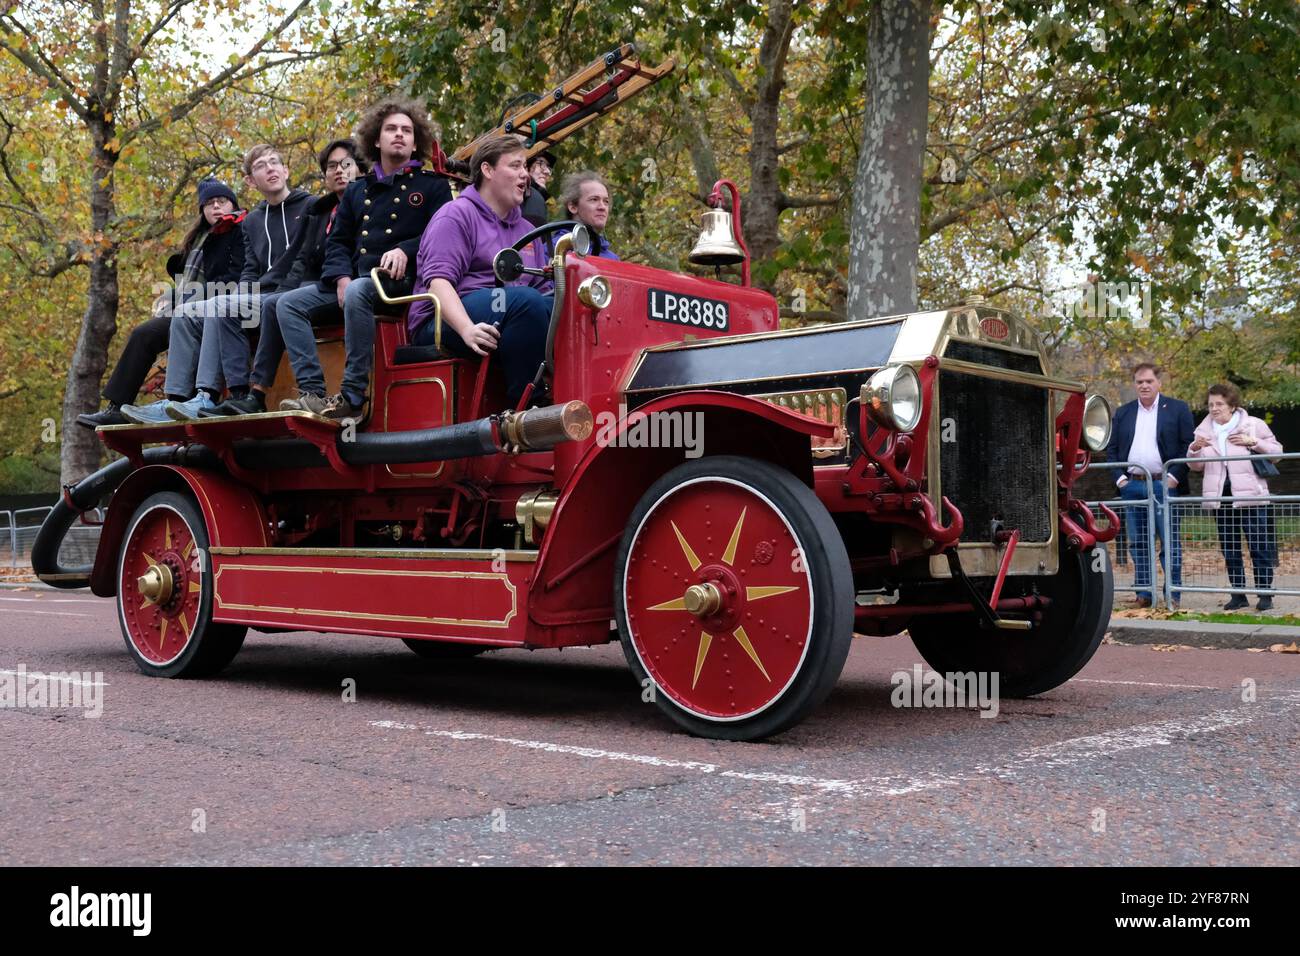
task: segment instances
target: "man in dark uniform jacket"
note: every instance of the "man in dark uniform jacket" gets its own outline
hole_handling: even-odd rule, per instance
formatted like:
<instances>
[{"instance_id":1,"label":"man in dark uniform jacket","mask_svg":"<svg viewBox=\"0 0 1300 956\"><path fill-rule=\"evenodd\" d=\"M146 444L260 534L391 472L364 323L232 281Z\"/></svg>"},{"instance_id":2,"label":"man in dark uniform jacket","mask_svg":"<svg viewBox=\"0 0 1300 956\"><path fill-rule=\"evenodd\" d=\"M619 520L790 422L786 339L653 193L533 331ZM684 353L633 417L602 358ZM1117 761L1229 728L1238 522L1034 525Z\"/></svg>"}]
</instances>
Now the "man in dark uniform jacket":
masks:
<instances>
[{"instance_id":1,"label":"man in dark uniform jacket","mask_svg":"<svg viewBox=\"0 0 1300 956\"><path fill-rule=\"evenodd\" d=\"M288 292L277 304L277 317L300 393L298 398L281 403L281 409L305 410L339 419L361 417L373 361L377 291L369 273L376 267L409 287L421 234L435 211L452 198L447 179L421 168L421 160L429 155L434 137L424 108L410 99L394 97L371 106L357 128L357 141L374 164L370 172L350 185L340 201L327 241L320 283ZM326 400L324 379L309 318L313 308L336 301L344 311L346 363L340 394Z\"/></svg>"}]
</instances>

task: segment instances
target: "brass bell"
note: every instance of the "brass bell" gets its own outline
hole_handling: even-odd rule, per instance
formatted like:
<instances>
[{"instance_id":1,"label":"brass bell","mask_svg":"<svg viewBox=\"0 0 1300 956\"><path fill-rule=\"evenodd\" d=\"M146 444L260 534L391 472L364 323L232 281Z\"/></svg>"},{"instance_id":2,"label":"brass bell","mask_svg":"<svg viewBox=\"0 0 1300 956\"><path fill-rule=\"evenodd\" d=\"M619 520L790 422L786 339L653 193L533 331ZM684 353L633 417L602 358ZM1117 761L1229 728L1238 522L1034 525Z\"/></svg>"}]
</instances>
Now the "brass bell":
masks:
<instances>
[{"instance_id":1,"label":"brass bell","mask_svg":"<svg viewBox=\"0 0 1300 956\"><path fill-rule=\"evenodd\" d=\"M704 213L701 219L701 233L696 245L689 254L688 260L696 265L711 266L733 265L742 262L747 258L734 237L731 212L720 209L713 209Z\"/></svg>"}]
</instances>

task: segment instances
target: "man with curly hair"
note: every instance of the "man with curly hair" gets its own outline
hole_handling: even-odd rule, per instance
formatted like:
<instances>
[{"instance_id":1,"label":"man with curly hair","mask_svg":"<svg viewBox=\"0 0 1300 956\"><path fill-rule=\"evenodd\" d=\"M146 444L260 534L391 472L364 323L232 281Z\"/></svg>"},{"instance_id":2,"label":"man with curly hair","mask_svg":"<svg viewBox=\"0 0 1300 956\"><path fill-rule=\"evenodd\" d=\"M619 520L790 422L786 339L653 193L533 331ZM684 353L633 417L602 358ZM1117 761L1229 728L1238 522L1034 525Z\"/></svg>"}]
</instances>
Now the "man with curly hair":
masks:
<instances>
[{"instance_id":1,"label":"man with curly hair","mask_svg":"<svg viewBox=\"0 0 1300 956\"><path fill-rule=\"evenodd\" d=\"M304 410L338 419L359 419L364 405L373 361L377 289L368 274L376 267L402 285L394 293L409 294L419 240L433 213L452 198L446 179L422 168L422 160L429 157L433 146L432 130L425 109L413 100L391 96L370 107L358 125L356 140L373 165L368 174L349 185L337 207L334 224L326 240L325 260L319 284L288 292L277 304L278 320L299 390L299 398L280 403L283 410ZM340 393L328 399L309 314L330 302L343 308L346 362Z\"/></svg>"}]
</instances>

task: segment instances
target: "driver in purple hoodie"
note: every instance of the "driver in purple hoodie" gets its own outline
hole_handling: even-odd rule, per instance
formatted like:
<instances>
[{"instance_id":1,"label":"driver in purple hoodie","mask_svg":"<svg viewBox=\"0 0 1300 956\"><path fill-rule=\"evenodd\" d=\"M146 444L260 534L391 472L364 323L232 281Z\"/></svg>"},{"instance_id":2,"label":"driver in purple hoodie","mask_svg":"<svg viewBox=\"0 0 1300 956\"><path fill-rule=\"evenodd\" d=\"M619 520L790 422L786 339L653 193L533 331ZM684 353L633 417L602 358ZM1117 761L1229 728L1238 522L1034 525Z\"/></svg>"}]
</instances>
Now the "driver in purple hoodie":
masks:
<instances>
[{"instance_id":1,"label":"driver in purple hoodie","mask_svg":"<svg viewBox=\"0 0 1300 956\"><path fill-rule=\"evenodd\" d=\"M534 275L498 290L492 267L493 257L533 229L520 211L529 179L526 150L519 136L503 135L487 140L472 156L473 183L454 200L438 209L423 233L416 258L416 292L432 291L441 305L443 324L443 348L462 357L498 352L507 383L507 400L516 405L542 363L552 307L549 280ZM408 340L415 345L433 345L435 336L432 304L423 301L413 304L408 314ZM524 253L529 265L541 265L541 255L534 245Z\"/></svg>"}]
</instances>

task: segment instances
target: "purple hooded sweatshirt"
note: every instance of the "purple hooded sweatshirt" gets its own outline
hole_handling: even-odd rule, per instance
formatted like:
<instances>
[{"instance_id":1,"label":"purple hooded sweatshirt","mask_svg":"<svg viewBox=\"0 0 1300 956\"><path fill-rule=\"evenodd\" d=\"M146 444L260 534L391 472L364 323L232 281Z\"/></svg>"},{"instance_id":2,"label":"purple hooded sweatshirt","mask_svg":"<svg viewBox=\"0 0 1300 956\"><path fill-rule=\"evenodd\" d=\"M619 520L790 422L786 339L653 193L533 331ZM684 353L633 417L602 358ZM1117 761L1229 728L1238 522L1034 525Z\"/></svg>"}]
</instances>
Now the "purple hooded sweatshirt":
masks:
<instances>
[{"instance_id":1,"label":"purple hooded sweatshirt","mask_svg":"<svg viewBox=\"0 0 1300 956\"><path fill-rule=\"evenodd\" d=\"M456 199L437 210L422 235L416 259L415 293L426 292L434 279L441 278L449 282L461 296L477 290L493 287L496 281L492 269L492 258L501 250L510 246L533 228L516 205L503 221L487 204L474 186L467 186ZM433 313L432 303L422 301L412 304L408 314L408 331L413 334ZM535 243L524 251L525 264L536 267L545 264ZM545 291L550 287L550 280L535 276L525 276L518 284L531 285Z\"/></svg>"}]
</instances>

